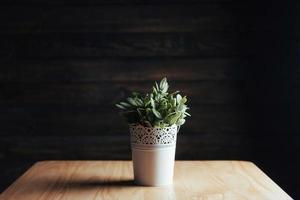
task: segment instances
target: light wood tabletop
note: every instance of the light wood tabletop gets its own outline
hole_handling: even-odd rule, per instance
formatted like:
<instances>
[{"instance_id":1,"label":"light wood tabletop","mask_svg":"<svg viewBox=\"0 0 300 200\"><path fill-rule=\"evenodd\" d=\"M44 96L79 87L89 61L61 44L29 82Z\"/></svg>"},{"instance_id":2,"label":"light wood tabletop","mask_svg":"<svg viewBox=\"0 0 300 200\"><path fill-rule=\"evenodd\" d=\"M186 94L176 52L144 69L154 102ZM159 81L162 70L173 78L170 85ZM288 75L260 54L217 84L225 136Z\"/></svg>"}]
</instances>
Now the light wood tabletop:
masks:
<instances>
[{"instance_id":1,"label":"light wood tabletop","mask_svg":"<svg viewBox=\"0 0 300 200\"><path fill-rule=\"evenodd\" d=\"M132 161L43 161L35 164L23 175L2 193L0 197L1 200L79 200L118 199L147 199L151 200L160 199L180 199L203 200L281 200L292 199L278 186L256 166L252 162L238 161L175 161L174 182L173 186L155 187L148 187L138 186L133 183Z\"/></svg>"}]
</instances>

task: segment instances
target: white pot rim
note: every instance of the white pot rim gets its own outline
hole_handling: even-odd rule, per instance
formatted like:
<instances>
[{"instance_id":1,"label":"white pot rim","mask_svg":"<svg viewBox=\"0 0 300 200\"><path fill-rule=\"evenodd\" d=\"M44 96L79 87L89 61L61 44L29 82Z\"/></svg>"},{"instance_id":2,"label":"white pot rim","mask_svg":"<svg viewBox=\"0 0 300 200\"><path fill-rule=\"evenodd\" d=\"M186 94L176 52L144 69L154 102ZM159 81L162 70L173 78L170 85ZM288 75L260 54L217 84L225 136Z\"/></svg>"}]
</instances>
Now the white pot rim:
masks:
<instances>
[{"instance_id":1,"label":"white pot rim","mask_svg":"<svg viewBox=\"0 0 300 200\"><path fill-rule=\"evenodd\" d=\"M129 125L130 132L131 144L132 149L133 148L146 149L161 148L165 148L172 147L176 145L177 132L178 128L175 124L171 126L162 128L152 127L146 127L139 124Z\"/></svg>"}]
</instances>

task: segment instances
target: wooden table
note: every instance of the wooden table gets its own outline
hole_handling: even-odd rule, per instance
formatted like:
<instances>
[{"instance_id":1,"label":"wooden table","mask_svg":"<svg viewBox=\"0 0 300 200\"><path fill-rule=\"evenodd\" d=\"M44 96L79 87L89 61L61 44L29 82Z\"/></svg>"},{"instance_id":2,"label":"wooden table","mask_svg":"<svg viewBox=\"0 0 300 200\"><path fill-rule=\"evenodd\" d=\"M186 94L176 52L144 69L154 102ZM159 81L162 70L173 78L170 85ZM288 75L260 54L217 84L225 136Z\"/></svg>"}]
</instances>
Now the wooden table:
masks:
<instances>
[{"instance_id":1,"label":"wooden table","mask_svg":"<svg viewBox=\"0 0 300 200\"><path fill-rule=\"evenodd\" d=\"M6 190L0 196L0 200L85 200L108 199L147 199L151 200L162 199L219 200L278 200L292 199L279 187L257 167L252 162L236 161L177 161L175 165L174 183L172 186L158 187L146 187L138 186L133 183L132 161L43 161L35 164L31 168Z\"/></svg>"}]
</instances>

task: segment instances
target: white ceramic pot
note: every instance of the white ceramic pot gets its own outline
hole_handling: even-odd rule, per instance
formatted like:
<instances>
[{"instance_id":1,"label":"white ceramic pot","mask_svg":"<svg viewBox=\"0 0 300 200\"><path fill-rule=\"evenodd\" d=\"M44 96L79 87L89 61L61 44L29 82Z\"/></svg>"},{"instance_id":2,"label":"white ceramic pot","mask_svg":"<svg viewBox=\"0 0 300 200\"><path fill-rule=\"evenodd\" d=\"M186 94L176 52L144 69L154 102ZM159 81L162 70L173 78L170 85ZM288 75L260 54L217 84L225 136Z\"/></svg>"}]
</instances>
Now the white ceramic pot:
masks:
<instances>
[{"instance_id":1,"label":"white ceramic pot","mask_svg":"<svg viewBox=\"0 0 300 200\"><path fill-rule=\"evenodd\" d=\"M159 186L168 185L172 184L173 180L173 176L175 155L176 141L177 135L177 126L173 125L169 127L163 128L156 128L146 127L139 125L130 125L131 143L132 154L134 174L134 178L136 183L140 185L151 186Z\"/></svg>"}]
</instances>

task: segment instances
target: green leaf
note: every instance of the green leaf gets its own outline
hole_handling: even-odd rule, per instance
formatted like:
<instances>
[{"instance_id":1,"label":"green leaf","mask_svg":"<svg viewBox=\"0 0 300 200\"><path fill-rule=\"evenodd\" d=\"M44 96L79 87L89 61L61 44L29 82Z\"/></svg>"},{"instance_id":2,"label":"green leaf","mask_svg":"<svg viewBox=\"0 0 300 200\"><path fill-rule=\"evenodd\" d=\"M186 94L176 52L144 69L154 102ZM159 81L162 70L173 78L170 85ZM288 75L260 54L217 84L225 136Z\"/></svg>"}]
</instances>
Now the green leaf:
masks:
<instances>
[{"instance_id":1,"label":"green leaf","mask_svg":"<svg viewBox=\"0 0 300 200\"><path fill-rule=\"evenodd\" d=\"M172 112L168 114L167 114L166 118L170 117L172 115L176 114L176 112Z\"/></svg>"},{"instance_id":2,"label":"green leaf","mask_svg":"<svg viewBox=\"0 0 300 200\"><path fill-rule=\"evenodd\" d=\"M175 124L181 115L181 113L176 113L175 115L171 115L169 118L168 123L171 125Z\"/></svg>"},{"instance_id":3,"label":"green leaf","mask_svg":"<svg viewBox=\"0 0 300 200\"><path fill-rule=\"evenodd\" d=\"M162 93L166 93L168 90L168 85L165 85L162 89Z\"/></svg>"},{"instance_id":4,"label":"green leaf","mask_svg":"<svg viewBox=\"0 0 300 200\"><path fill-rule=\"evenodd\" d=\"M187 112L183 113L188 116L192 116Z\"/></svg>"},{"instance_id":5,"label":"green leaf","mask_svg":"<svg viewBox=\"0 0 300 200\"><path fill-rule=\"evenodd\" d=\"M153 99L154 98L150 98L151 105L154 109L155 107L155 103Z\"/></svg>"},{"instance_id":6,"label":"green leaf","mask_svg":"<svg viewBox=\"0 0 300 200\"><path fill-rule=\"evenodd\" d=\"M176 97L177 104L180 104L180 102L182 98L180 94L177 94Z\"/></svg>"},{"instance_id":7,"label":"green leaf","mask_svg":"<svg viewBox=\"0 0 300 200\"><path fill-rule=\"evenodd\" d=\"M146 100L145 99L144 106L147 107L149 106L151 102L150 103L150 99Z\"/></svg>"},{"instance_id":8,"label":"green leaf","mask_svg":"<svg viewBox=\"0 0 300 200\"><path fill-rule=\"evenodd\" d=\"M183 104L179 104L181 105L177 106L176 110L181 112L185 112L187 110L187 106Z\"/></svg>"},{"instance_id":9,"label":"green leaf","mask_svg":"<svg viewBox=\"0 0 300 200\"><path fill-rule=\"evenodd\" d=\"M160 127L161 123L162 125L162 120L158 120L154 122L154 127Z\"/></svg>"},{"instance_id":10,"label":"green leaf","mask_svg":"<svg viewBox=\"0 0 300 200\"><path fill-rule=\"evenodd\" d=\"M145 122L144 120L144 125L147 127L152 127L151 123L150 122L146 120Z\"/></svg>"},{"instance_id":11,"label":"green leaf","mask_svg":"<svg viewBox=\"0 0 300 200\"><path fill-rule=\"evenodd\" d=\"M160 119L162 119L162 117L160 113L154 108L152 108L152 111L155 116Z\"/></svg>"},{"instance_id":12,"label":"green leaf","mask_svg":"<svg viewBox=\"0 0 300 200\"><path fill-rule=\"evenodd\" d=\"M159 84L160 88L160 89L162 93L166 93L167 92L169 87L166 77L164 77L160 82L160 86Z\"/></svg>"},{"instance_id":13,"label":"green leaf","mask_svg":"<svg viewBox=\"0 0 300 200\"><path fill-rule=\"evenodd\" d=\"M179 119L176 124L178 126L180 126L184 124L185 123L185 119Z\"/></svg>"},{"instance_id":14,"label":"green leaf","mask_svg":"<svg viewBox=\"0 0 300 200\"><path fill-rule=\"evenodd\" d=\"M125 102L120 102L120 106L121 105L125 107L131 107L131 105Z\"/></svg>"},{"instance_id":15,"label":"green leaf","mask_svg":"<svg viewBox=\"0 0 300 200\"><path fill-rule=\"evenodd\" d=\"M145 114L145 110L141 108L137 108L137 112L140 118L142 119L146 118Z\"/></svg>"},{"instance_id":16,"label":"green leaf","mask_svg":"<svg viewBox=\"0 0 300 200\"><path fill-rule=\"evenodd\" d=\"M160 88L162 88L164 83L166 80L165 76L160 82L159 87Z\"/></svg>"},{"instance_id":17,"label":"green leaf","mask_svg":"<svg viewBox=\"0 0 300 200\"><path fill-rule=\"evenodd\" d=\"M176 107L176 99L174 97L171 101L173 107Z\"/></svg>"},{"instance_id":18,"label":"green leaf","mask_svg":"<svg viewBox=\"0 0 300 200\"><path fill-rule=\"evenodd\" d=\"M131 105L136 106L137 106L137 104L133 98L129 97L128 96L127 100Z\"/></svg>"},{"instance_id":19,"label":"green leaf","mask_svg":"<svg viewBox=\"0 0 300 200\"><path fill-rule=\"evenodd\" d=\"M144 105L143 101L139 98L137 97L134 99L138 106L140 106L140 107Z\"/></svg>"},{"instance_id":20,"label":"green leaf","mask_svg":"<svg viewBox=\"0 0 300 200\"><path fill-rule=\"evenodd\" d=\"M157 93L157 89L153 86L153 93L157 94L155 93Z\"/></svg>"},{"instance_id":21,"label":"green leaf","mask_svg":"<svg viewBox=\"0 0 300 200\"><path fill-rule=\"evenodd\" d=\"M157 91L159 91L159 87L157 83L158 82L155 82L155 86Z\"/></svg>"},{"instance_id":22,"label":"green leaf","mask_svg":"<svg viewBox=\"0 0 300 200\"><path fill-rule=\"evenodd\" d=\"M185 104L187 101L187 99L185 95L180 101L180 104Z\"/></svg>"},{"instance_id":23,"label":"green leaf","mask_svg":"<svg viewBox=\"0 0 300 200\"><path fill-rule=\"evenodd\" d=\"M122 109L126 110L127 109L123 106L119 104L115 104L116 106L117 107L121 109Z\"/></svg>"}]
</instances>

